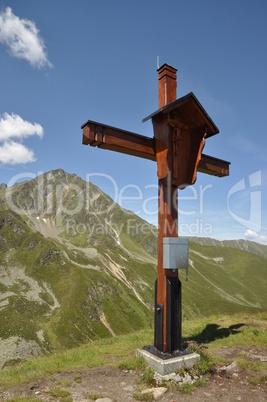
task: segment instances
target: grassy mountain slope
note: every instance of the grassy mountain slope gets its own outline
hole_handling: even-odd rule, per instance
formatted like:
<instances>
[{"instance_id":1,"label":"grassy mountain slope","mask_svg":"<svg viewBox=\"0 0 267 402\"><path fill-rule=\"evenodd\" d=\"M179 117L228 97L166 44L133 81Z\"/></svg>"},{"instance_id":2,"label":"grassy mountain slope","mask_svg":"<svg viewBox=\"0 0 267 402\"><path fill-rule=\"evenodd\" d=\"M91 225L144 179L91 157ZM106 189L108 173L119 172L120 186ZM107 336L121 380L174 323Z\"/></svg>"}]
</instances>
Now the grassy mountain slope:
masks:
<instances>
[{"instance_id":1,"label":"grassy mountain slope","mask_svg":"<svg viewBox=\"0 0 267 402\"><path fill-rule=\"evenodd\" d=\"M180 276L183 283L183 303L184 315L190 318L198 315L202 316L217 313L234 313L240 311L258 311L267 307L266 281L267 277L267 271L266 260L247 252L242 251L231 247L225 247L203 246L191 242L189 256L189 281L185 282L185 273L181 271Z\"/></svg>"},{"instance_id":2,"label":"grassy mountain slope","mask_svg":"<svg viewBox=\"0 0 267 402\"><path fill-rule=\"evenodd\" d=\"M19 183L8 189L0 187L0 367L13 360L26 359L35 354L68 348L103 337L108 337L153 326L154 284L156 276L157 234L155 228L132 213L121 208L97 187L59 169L40 176L28 182ZM229 312L260 311L266 309L267 303L264 287L266 276L266 261L260 256L229 247L199 245L190 239L190 253L189 282L185 281L185 272L179 273L183 284L183 312L184 318Z\"/></svg>"}]
</instances>

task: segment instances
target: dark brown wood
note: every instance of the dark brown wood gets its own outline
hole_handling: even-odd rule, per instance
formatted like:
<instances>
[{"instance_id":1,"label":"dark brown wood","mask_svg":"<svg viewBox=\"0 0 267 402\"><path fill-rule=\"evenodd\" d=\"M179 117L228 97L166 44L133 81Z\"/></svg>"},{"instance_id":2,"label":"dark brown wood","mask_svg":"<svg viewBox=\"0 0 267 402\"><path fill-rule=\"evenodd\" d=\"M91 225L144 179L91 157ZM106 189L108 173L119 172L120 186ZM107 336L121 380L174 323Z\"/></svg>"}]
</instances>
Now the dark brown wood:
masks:
<instances>
[{"instance_id":1,"label":"dark brown wood","mask_svg":"<svg viewBox=\"0 0 267 402\"><path fill-rule=\"evenodd\" d=\"M173 128L169 122L169 116L166 114L152 119L155 141L155 151L156 155L159 193L158 206L158 264L157 287L157 305L161 305L163 309L162 344L160 350L165 353L169 350L170 344L170 335L168 325L168 318L171 314L168 310L168 278L178 278L178 270L165 270L163 264L163 237L178 237L178 201L177 186L173 185L174 180L173 169L173 151L175 147L173 135ZM176 69L170 70L169 66L165 64L158 70L159 104L159 108L176 99Z\"/></svg>"},{"instance_id":2,"label":"dark brown wood","mask_svg":"<svg viewBox=\"0 0 267 402\"><path fill-rule=\"evenodd\" d=\"M148 116L142 120L145 122L150 119L152 119L161 115L167 114L171 120L177 124L178 122L182 127L186 126L194 129L202 127L207 127L207 133L206 137L208 138L219 133L219 129L215 124L206 111L192 92L164 106Z\"/></svg>"},{"instance_id":3,"label":"dark brown wood","mask_svg":"<svg viewBox=\"0 0 267 402\"><path fill-rule=\"evenodd\" d=\"M157 287L158 291L157 296L157 304L162 305L163 307L163 332L162 337L163 341L162 346L162 351L166 353L167 347L167 336L168 338L167 329L167 280L171 277L178 277L178 272L170 270L164 269L163 264L163 237L178 237L178 188L170 185L170 179L167 178L167 182L164 180L159 180L158 218L158 271L157 276L158 280Z\"/></svg>"},{"instance_id":4,"label":"dark brown wood","mask_svg":"<svg viewBox=\"0 0 267 402\"><path fill-rule=\"evenodd\" d=\"M177 77L176 73L177 71L178 70L172 67L167 64L162 65L158 70L158 94L159 94L158 98L159 108L160 108L171 102L175 99L176 99Z\"/></svg>"},{"instance_id":5,"label":"dark brown wood","mask_svg":"<svg viewBox=\"0 0 267 402\"><path fill-rule=\"evenodd\" d=\"M135 156L151 160L156 160L154 145L154 139L130 132L114 127L102 124L92 121L88 121L82 126L83 130L83 144L85 145L96 146L100 148L110 150Z\"/></svg>"},{"instance_id":6,"label":"dark brown wood","mask_svg":"<svg viewBox=\"0 0 267 402\"><path fill-rule=\"evenodd\" d=\"M173 121L170 123L167 115L161 115L155 117L152 119L155 138L155 147L158 170L158 175L159 179L166 179L168 173L170 172L171 176L171 184L181 189L193 184L196 180L196 174L198 165L205 142L206 128L204 127L197 129L186 128L186 126L177 124Z\"/></svg>"},{"instance_id":7,"label":"dark brown wood","mask_svg":"<svg viewBox=\"0 0 267 402\"><path fill-rule=\"evenodd\" d=\"M197 170L200 172L219 177L222 177L229 176L229 170L230 162L216 158L213 157L205 154L201 154L201 159L199 162Z\"/></svg>"},{"instance_id":8,"label":"dark brown wood","mask_svg":"<svg viewBox=\"0 0 267 402\"><path fill-rule=\"evenodd\" d=\"M89 120L82 126L83 130L83 139L82 143L85 145L96 146L100 148L131 155L154 161L156 161L155 143L155 139L151 138L110 126L109 126ZM201 153L196 171L220 177L229 176L229 162L216 158ZM166 148L161 148L158 144L158 158L160 158L160 152L162 152L162 160L165 160L165 166L164 161L159 171L160 176L164 175L163 170L167 173L168 169L166 162L166 157L168 152ZM178 164L175 158L174 165L174 175L177 175ZM187 127L185 124L182 128L185 134ZM175 148L178 145L176 141Z\"/></svg>"}]
</instances>

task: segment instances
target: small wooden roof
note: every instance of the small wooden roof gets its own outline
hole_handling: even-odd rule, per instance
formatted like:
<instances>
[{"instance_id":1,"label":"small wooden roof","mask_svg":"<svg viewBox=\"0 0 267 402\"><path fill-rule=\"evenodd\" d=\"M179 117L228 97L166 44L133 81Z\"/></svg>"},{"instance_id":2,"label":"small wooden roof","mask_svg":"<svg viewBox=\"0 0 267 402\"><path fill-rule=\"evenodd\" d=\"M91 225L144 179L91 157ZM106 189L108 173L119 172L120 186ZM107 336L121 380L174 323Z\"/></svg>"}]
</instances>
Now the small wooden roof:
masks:
<instances>
[{"instance_id":1,"label":"small wooden roof","mask_svg":"<svg viewBox=\"0 0 267 402\"><path fill-rule=\"evenodd\" d=\"M161 114L171 113L172 120L182 121L184 125L187 124L191 129L198 128L203 126L207 126L207 138L219 133L219 129L218 128L200 103L194 94L191 91L190 93L164 106L148 116L141 121L144 122Z\"/></svg>"}]
</instances>

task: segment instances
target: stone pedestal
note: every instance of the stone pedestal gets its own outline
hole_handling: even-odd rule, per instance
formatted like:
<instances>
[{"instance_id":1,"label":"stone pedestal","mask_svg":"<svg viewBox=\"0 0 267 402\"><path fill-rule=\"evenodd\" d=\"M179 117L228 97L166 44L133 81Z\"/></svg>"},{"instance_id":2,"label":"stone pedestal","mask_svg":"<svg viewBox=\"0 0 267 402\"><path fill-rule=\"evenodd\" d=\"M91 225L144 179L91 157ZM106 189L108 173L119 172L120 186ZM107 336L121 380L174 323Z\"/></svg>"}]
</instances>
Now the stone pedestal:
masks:
<instances>
[{"instance_id":1,"label":"stone pedestal","mask_svg":"<svg viewBox=\"0 0 267 402\"><path fill-rule=\"evenodd\" d=\"M175 372L180 369L193 367L196 363L200 361L200 355L194 352L188 352L182 353L178 356L166 358L162 358L147 350L143 349L137 349L136 353L137 357L143 357L150 367L156 372L162 375L167 375Z\"/></svg>"}]
</instances>

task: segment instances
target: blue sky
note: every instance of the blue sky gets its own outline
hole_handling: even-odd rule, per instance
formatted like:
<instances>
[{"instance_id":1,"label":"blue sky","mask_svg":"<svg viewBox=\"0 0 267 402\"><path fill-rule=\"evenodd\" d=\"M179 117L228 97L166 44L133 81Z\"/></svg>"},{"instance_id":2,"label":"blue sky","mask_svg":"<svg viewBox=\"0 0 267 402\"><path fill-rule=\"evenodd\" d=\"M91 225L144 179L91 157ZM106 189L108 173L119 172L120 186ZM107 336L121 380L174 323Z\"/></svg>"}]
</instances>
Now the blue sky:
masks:
<instances>
[{"instance_id":1,"label":"blue sky","mask_svg":"<svg viewBox=\"0 0 267 402\"><path fill-rule=\"evenodd\" d=\"M53 169L61 168L70 173L75 173L84 179L88 178L126 207L153 223L157 223L157 180L156 163L125 155L83 146L81 124L90 119L152 137L153 133L151 121L142 124L142 119L157 109L158 103L157 76L157 55L160 65L167 63L177 68L177 96L180 97L192 91L220 129L220 134L207 140L204 153L231 161L230 177L219 179L199 173L196 185L179 192L179 233L183 235L196 235L227 239L247 238L267 244L267 142L266 137L267 83L267 27L266 23L267 5L266 0L223 0L155 1L149 0L122 1L100 0L57 1L45 0L0 0L0 168L1 172L0 181L10 184Z\"/></svg>"}]
</instances>

